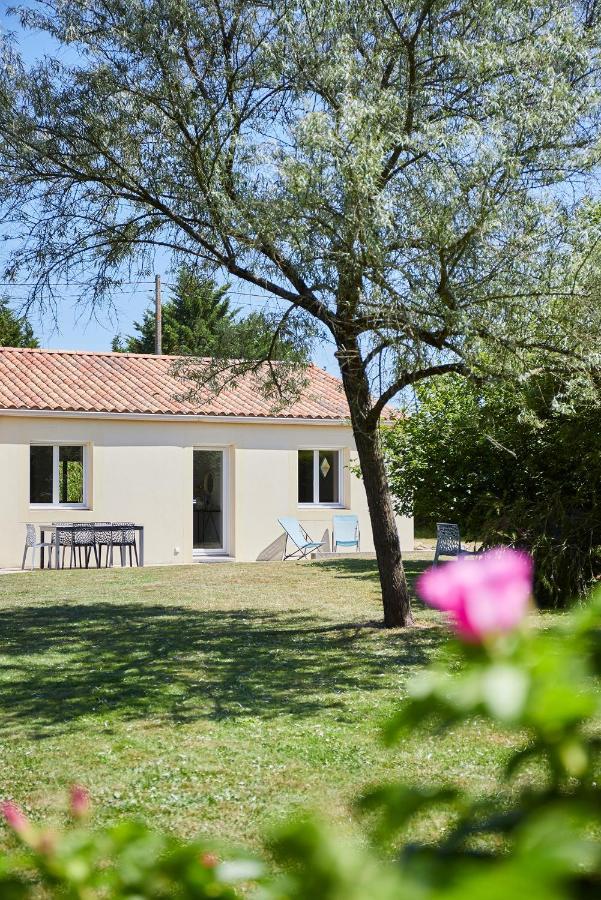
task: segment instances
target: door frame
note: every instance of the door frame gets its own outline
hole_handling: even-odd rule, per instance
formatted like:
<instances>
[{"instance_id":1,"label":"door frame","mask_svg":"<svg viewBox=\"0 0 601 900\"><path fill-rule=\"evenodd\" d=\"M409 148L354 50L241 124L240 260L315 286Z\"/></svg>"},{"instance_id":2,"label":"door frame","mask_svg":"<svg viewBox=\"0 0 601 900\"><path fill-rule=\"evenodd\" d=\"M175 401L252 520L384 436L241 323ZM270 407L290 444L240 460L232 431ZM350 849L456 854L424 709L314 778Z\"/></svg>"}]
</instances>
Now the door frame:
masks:
<instances>
[{"instance_id":1,"label":"door frame","mask_svg":"<svg viewBox=\"0 0 601 900\"><path fill-rule=\"evenodd\" d=\"M222 460L221 508L222 514L222 548L192 548L192 554L193 558L212 556L227 556L229 552L229 505L230 497L229 474L229 447L222 445L215 446L205 445L195 445L193 448L191 492L193 496L193 480L194 452L203 451L220 452Z\"/></svg>"}]
</instances>

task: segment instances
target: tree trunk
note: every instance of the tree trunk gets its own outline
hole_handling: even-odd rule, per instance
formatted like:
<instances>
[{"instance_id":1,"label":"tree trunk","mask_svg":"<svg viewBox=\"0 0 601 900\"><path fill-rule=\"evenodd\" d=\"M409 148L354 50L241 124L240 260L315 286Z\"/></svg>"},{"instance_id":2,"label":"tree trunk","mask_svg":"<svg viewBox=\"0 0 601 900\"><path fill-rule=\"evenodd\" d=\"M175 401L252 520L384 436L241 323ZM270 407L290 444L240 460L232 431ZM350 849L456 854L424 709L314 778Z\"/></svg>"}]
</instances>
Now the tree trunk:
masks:
<instances>
[{"instance_id":1,"label":"tree trunk","mask_svg":"<svg viewBox=\"0 0 601 900\"><path fill-rule=\"evenodd\" d=\"M353 428L368 503L374 543L378 563L384 611L384 623L386 627L394 627L412 625L413 621L405 573L402 561L399 538L394 515L381 448L377 431L366 432Z\"/></svg>"},{"instance_id":2,"label":"tree trunk","mask_svg":"<svg viewBox=\"0 0 601 900\"><path fill-rule=\"evenodd\" d=\"M345 392L351 412L351 421L366 493L379 572L384 612L384 626L389 627L400 627L414 624L410 603L406 578L403 566L399 539L378 432L378 426L368 422L368 414L371 404L368 380L362 367L355 364L360 361L358 353L352 355L355 365L349 360L348 343L343 351L338 353Z\"/></svg>"}]
</instances>

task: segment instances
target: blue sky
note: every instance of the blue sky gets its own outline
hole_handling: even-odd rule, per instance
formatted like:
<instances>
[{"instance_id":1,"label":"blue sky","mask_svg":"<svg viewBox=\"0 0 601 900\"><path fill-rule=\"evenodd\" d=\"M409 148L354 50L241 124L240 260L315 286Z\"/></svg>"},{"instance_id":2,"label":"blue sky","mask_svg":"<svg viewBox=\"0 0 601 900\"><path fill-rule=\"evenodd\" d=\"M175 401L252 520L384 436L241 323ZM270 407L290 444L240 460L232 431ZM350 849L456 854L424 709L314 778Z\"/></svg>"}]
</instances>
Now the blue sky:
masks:
<instances>
[{"instance_id":1,"label":"blue sky","mask_svg":"<svg viewBox=\"0 0 601 900\"><path fill-rule=\"evenodd\" d=\"M144 310L154 299L154 278L145 275L144 280L124 286L112 296L112 309L90 309L84 302L78 304L75 291L61 285L59 293L60 299L56 311L32 309L29 316L41 346L49 348L103 350L110 350L112 338L117 332L126 335L133 332L133 322L141 320ZM14 32L25 61L33 61L47 54L66 60L73 51L58 47L46 34L33 35L21 29L16 16L8 14L9 3L0 0L0 26L4 32ZM241 314L265 307L268 299L241 282L232 282L232 305L241 310ZM338 366L333 354L334 346L326 342L315 347L314 362L338 376ZM156 253L154 272L161 275L164 302L169 298L169 283L173 276L168 254ZM0 281L0 294L8 296L15 310L19 310L27 300L27 288L24 284L10 285ZM0 264L6 260L6 253L0 249Z\"/></svg>"}]
</instances>

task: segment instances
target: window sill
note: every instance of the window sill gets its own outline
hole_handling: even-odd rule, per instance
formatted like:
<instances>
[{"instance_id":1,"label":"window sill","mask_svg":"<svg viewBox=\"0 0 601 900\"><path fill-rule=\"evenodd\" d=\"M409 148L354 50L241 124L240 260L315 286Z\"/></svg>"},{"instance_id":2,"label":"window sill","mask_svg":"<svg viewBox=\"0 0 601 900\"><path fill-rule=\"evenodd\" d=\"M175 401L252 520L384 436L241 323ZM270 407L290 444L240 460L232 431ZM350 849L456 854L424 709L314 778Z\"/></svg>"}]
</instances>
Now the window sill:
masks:
<instances>
[{"instance_id":1,"label":"window sill","mask_svg":"<svg viewBox=\"0 0 601 900\"><path fill-rule=\"evenodd\" d=\"M29 507L30 511L42 510L53 510L57 511L64 510L90 510L93 508L84 504L30 504Z\"/></svg>"},{"instance_id":2,"label":"window sill","mask_svg":"<svg viewBox=\"0 0 601 900\"><path fill-rule=\"evenodd\" d=\"M298 507L302 509L343 509L347 507L342 503L298 503Z\"/></svg>"}]
</instances>

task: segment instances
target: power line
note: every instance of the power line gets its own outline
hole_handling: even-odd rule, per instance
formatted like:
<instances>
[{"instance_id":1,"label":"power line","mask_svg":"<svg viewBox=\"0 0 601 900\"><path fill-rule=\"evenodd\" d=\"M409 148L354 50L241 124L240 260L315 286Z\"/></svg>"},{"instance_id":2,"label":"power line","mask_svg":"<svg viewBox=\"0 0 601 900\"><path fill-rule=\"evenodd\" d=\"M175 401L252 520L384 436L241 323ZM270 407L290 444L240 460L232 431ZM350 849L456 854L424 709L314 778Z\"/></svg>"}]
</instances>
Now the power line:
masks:
<instances>
[{"instance_id":1,"label":"power line","mask_svg":"<svg viewBox=\"0 0 601 900\"><path fill-rule=\"evenodd\" d=\"M47 286L51 287L85 287L90 286L88 282L57 282ZM0 287L8 287L12 286L25 287L36 287L40 282L0 282ZM152 281L124 281L113 287L118 287L122 285L154 285L154 280Z\"/></svg>"},{"instance_id":2,"label":"power line","mask_svg":"<svg viewBox=\"0 0 601 900\"><path fill-rule=\"evenodd\" d=\"M276 295L267 293L261 294L246 291L228 290L227 293L236 296L242 296L268 300L274 298L280 300L284 300ZM132 286L136 287L145 286L154 286L155 282L154 281L128 282L122 282L118 285L114 285L110 290L124 290L126 286ZM0 288L37 287L37 282L0 282ZM52 288L63 287L88 287L88 283L69 282L71 283L55 283L48 286ZM171 289L175 287L174 283L162 282L162 286Z\"/></svg>"}]
</instances>

